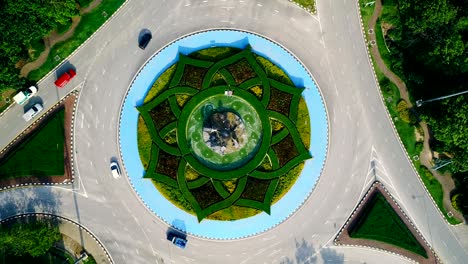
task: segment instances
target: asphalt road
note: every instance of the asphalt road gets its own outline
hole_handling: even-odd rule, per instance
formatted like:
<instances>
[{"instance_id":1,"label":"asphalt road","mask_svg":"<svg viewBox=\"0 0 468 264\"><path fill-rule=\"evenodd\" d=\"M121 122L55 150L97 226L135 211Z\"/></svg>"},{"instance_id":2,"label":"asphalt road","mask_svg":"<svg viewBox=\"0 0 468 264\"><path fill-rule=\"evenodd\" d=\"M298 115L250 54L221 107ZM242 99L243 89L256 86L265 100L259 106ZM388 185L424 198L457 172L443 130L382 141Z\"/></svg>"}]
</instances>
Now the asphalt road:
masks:
<instances>
[{"instance_id":1,"label":"asphalt road","mask_svg":"<svg viewBox=\"0 0 468 264\"><path fill-rule=\"evenodd\" d=\"M457 237L456 232L466 231L466 227L452 227L447 225L426 193L409 163L393 130L378 91L366 51L355 1L317 1L318 15L312 16L285 0L230 0L140 1L130 0L117 15L68 61L77 71L77 77L62 91L53 87L54 76L47 77L39 86L39 96L48 108L64 94L76 86L81 90L75 122L75 142L77 178L72 187L37 187L0 192L1 219L16 213L38 211L59 214L81 223L97 235L107 248L116 263L310 263L314 261L336 263L407 263L406 259L390 254L362 248L335 247L332 243L334 237L374 178L382 181L445 263L463 263L468 256L466 249L468 242ZM295 215L274 229L255 237L232 241L211 241L190 237L188 246L184 251L174 247L166 238L167 226L146 209L136 196L126 178L113 179L108 168L110 159L118 156L118 119L120 106L124 95L140 66L160 48L182 35L211 28L237 28L265 35L286 47L303 62L313 75L323 94L329 116L330 138L328 158L322 175L311 197ZM19 118L23 110L16 105L0 118L0 149L25 127L24 121ZM153 31L153 39L145 51L138 49L137 36L143 27ZM376 166L376 176L370 173L371 159Z\"/></svg>"}]
</instances>

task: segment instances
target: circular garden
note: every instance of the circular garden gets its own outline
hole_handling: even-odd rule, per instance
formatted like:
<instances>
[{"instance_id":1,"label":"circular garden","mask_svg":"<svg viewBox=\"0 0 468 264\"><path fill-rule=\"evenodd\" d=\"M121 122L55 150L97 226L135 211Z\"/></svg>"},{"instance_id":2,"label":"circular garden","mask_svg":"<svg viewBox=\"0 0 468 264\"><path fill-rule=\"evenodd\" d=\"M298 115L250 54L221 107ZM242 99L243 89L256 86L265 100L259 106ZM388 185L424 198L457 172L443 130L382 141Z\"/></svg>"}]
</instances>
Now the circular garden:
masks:
<instances>
[{"instance_id":1,"label":"circular garden","mask_svg":"<svg viewBox=\"0 0 468 264\"><path fill-rule=\"evenodd\" d=\"M199 221L205 218L220 220L236 220L254 215L262 211L270 213L271 204L284 195L298 178L305 160L311 158L308 148L309 144L310 124L307 107L301 96L303 88L295 87L284 71L263 57L255 54L248 46L243 50L227 47L213 47L185 55L179 55L179 60L158 78L145 99L146 103L138 108L143 122L139 122L139 139L140 156L146 166L145 178L151 179L162 194L182 210L196 215ZM149 140L142 138L151 137L151 149L147 145Z\"/></svg>"},{"instance_id":2,"label":"circular garden","mask_svg":"<svg viewBox=\"0 0 468 264\"><path fill-rule=\"evenodd\" d=\"M320 104L312 108L321 110L316 119L325 122L311 130L314 121L310 119L305 85L292 77L275 61L244 39L244 43L214 45L211 40L208 47L203 45L192 49L179 47L176 58L171 60L160 60L168 66L153 72L154 78L146 77L146 94L136 101L131 89L124 104L120 130L122 156L132 184L143 182L134 177L138 167L143 170L144 187L134 186L139 197L158 197L158 201L151 199L153 204L160 203L163 196L172 206L173 217L167 220L168 212L154 212L175 227L192 234L214 238L212 234L202 234L198 231L190 232L201 226L219 227L219 222L244 225L271 214L275 225L282 221L308 197L321 171L326 152L326 116L320 94L315 89L314 100ZM136 135L138 157L134 157L136 148L123 138L127 133L128 122L123 126L126 112L134 111L127 107L132 99L135 104L137 124ZM319 139L318 164L314 164L307 169L310 176L303 176L304 165L316 159L311 143L312 131L316 131L315 140ZM285 200L296 199L293 205L279 205L291 207L286 211L274 208L287 196L293 196ZM270 226L257 227L257 231L238 235L242 237L271 228L272 224L266 223ZM146 76L151 75L148 64L142 70ZM308 182L301 187L294 186L297 181ZM138 76L131 87L140 86ZM133 161L139 157L141 168ZM173 222L182 223L183 227L174 226ZM153 187L153 191L148 190L148 181ZM290 195L289 191L295 188L299 190ZM189 215L195 218L197 222L191 222ZM302 83L313 83L308 75L308 80ZM129 152L133 153L129 163ZM146 204L153 211L154 206Z\"/></svg>"}]
</instances>

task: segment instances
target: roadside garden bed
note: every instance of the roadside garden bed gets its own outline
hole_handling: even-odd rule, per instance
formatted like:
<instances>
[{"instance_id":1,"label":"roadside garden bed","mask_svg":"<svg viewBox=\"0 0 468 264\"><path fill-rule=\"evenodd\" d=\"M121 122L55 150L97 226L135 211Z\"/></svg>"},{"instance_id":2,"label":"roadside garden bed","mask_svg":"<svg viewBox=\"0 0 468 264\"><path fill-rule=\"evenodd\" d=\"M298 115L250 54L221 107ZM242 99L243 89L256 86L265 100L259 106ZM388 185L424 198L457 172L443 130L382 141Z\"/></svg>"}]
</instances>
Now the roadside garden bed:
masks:
<instances>
[{"instance_id":1,"label":"roadside garden bed","mask_svg":"<svg viewBox=\"0 0 468 264\"><path fill-rule=\"evenodd\" d=\"M69 95L42 116L39 120L32 124L9 145L0 153L0 188L9 188L27 185L42 184L48 184L71 183L73 180L72 155L72 127L74 107L78 94L75 92Z\"/></svg>"},{"instance_id":2,"label":"roadside garden bed","mask_svg":"<svg viewBox=\"0 0 468 264\"><path fill-rule=\"evenodd\" d=\"M354 212L340 231L334 241L338 245L350 245L370 247L399 254L419 263L440 263L438 258L434 252L414 226L404 212L403 212L380 182L376 181L371 187L363 198Z\"/></svg>"}]
</instances>

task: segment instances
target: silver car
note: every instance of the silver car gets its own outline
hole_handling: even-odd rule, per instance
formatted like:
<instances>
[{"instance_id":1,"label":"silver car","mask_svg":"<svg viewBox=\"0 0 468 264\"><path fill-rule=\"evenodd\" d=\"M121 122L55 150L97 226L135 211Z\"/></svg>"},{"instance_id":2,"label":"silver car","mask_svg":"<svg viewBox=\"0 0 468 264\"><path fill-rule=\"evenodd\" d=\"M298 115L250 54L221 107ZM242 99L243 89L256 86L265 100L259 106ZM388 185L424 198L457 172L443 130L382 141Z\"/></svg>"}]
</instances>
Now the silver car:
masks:
<instances>
[{"instance_id":1,"label":"silver car","mask_svg":"<svg viewBox=\"0 0 468 264\"><path fill-rule=\"evenodd\" d=\"M30 109L23 114L23 119L27 122L34 118L39 112L43 110L43 106L41 104L37 103L38 104L33 105Z\"/></svg>"}]
</instances>

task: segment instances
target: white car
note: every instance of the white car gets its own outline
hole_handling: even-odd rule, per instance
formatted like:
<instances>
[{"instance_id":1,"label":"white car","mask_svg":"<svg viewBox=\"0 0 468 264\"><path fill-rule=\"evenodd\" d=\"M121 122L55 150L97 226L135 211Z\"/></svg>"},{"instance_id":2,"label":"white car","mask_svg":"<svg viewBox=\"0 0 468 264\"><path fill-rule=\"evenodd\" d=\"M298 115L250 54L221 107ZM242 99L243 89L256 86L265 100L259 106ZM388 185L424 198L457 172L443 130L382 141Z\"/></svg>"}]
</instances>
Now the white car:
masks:
<instances>
[{"instance_id":1,"label":"white car","mask_svg":"<svg viewBox=\"0 0 468 264\"><path fill-rule=\"evenodd\" d=\"M110 167L112 175L115 179L117 179L121 177L121 174L119 166L117 162L116 161L112 161L110 164Z\"/></svg>"}]
</instances>

